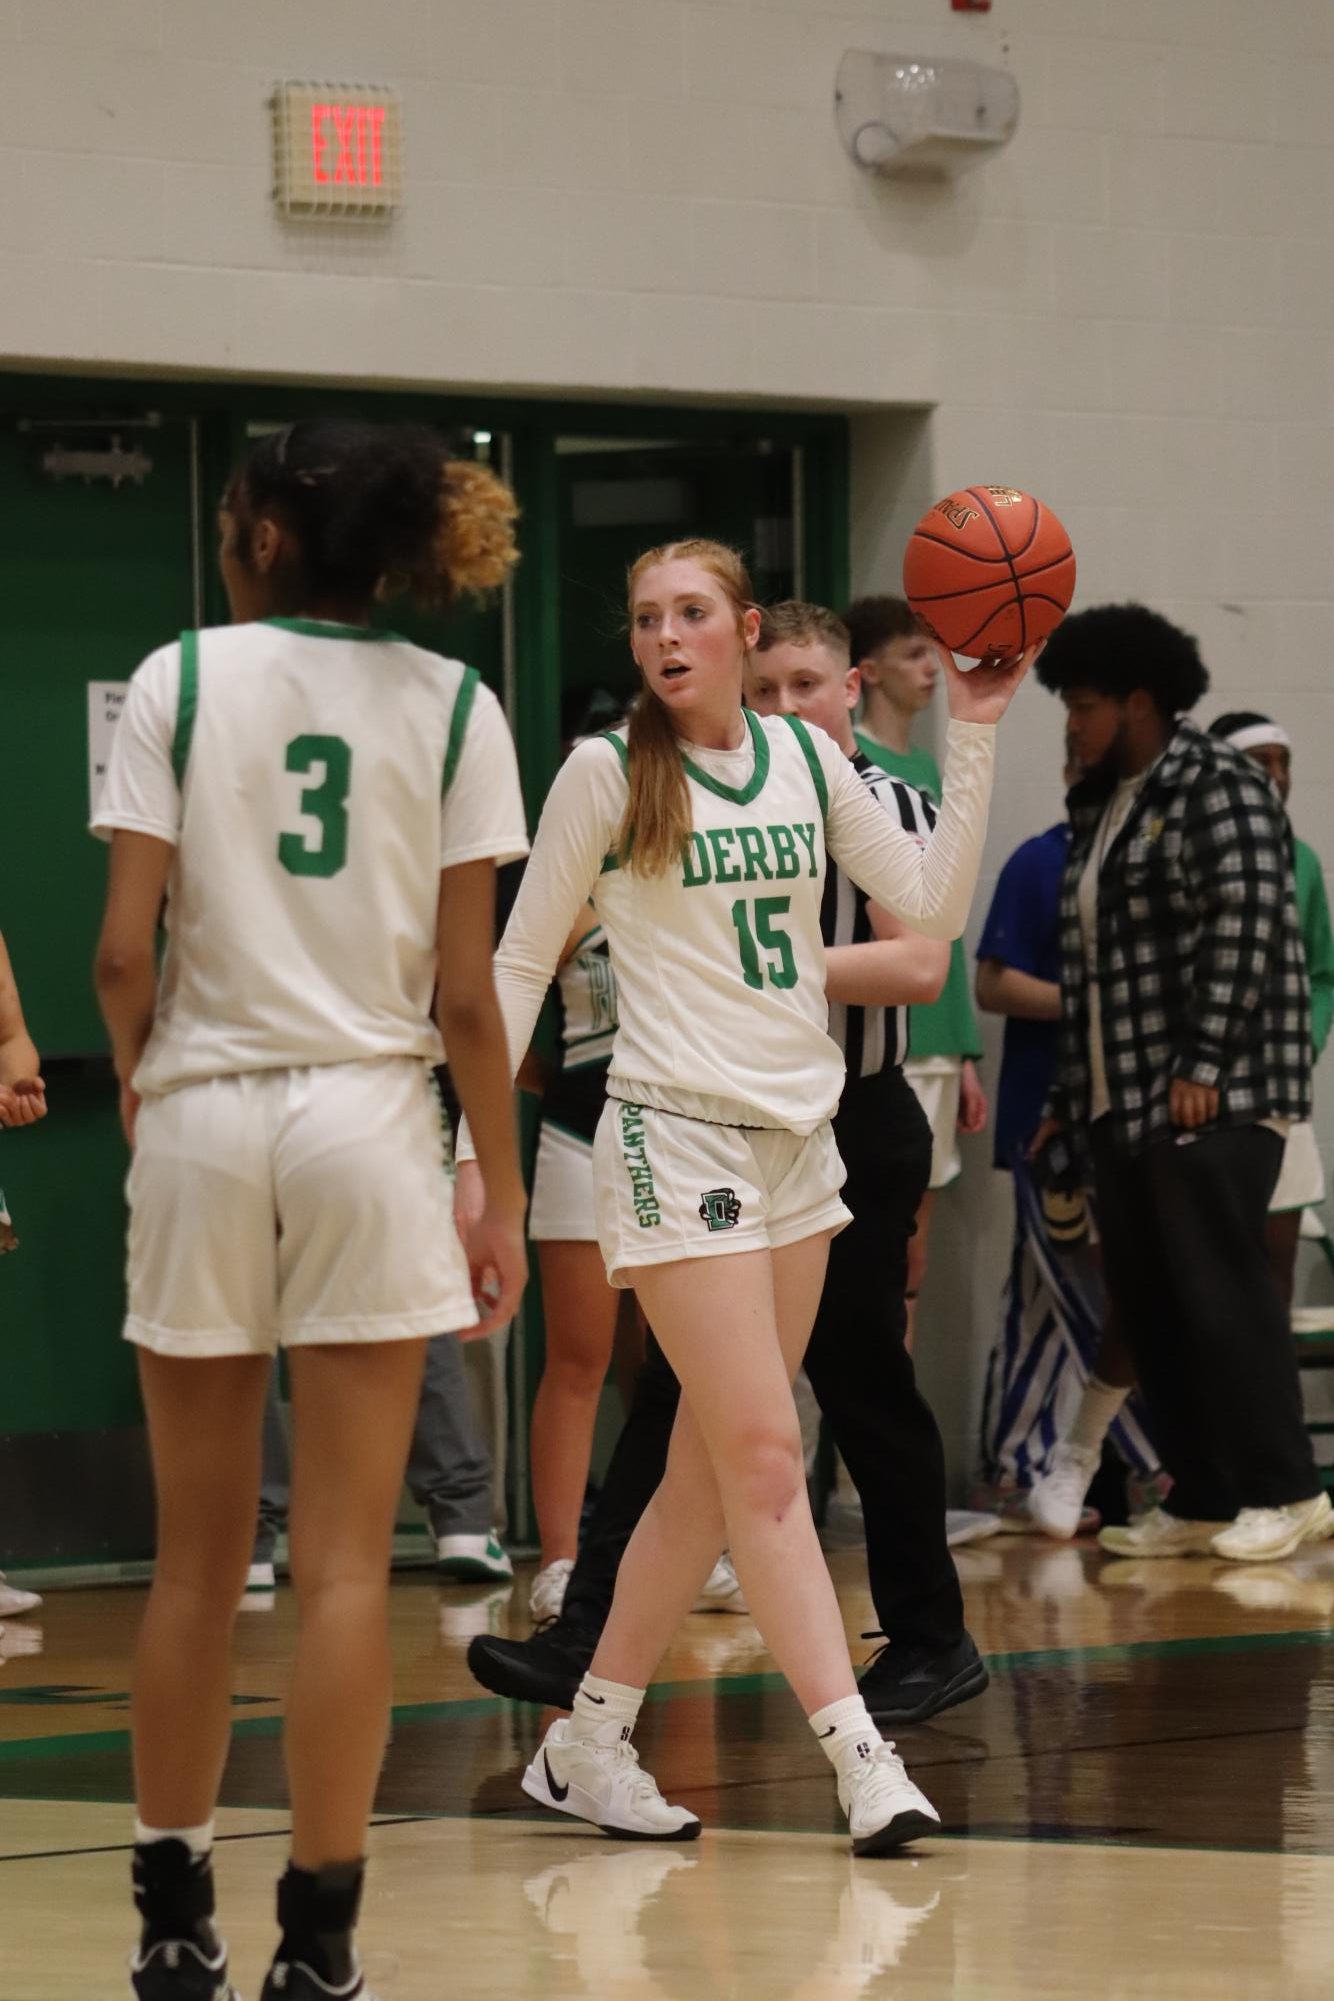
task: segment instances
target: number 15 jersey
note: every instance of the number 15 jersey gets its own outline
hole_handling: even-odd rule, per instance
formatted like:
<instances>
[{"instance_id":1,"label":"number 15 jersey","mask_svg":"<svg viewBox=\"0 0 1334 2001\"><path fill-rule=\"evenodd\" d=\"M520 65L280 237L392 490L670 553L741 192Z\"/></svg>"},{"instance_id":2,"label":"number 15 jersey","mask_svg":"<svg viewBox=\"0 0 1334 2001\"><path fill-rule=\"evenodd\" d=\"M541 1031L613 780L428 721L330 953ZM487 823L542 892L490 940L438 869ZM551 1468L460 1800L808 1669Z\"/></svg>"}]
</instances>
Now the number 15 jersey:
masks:
<instances>
[{"instance_id":1,"label":"number 15 jersey","mask_svg":"<svg viewBox=\"0 0 1334 2001\"><path fill-rule=\"evenodd\" d=\"M154 1025L134 1083L148 1095L221 1074L408 1055L438 1063L443 1052L431 1015L440 870L475 860L509 861L527 853L525 820L512 743L499 705L472 670L381 631L309 620L274 620L192 633L150 655L135 674L114 737L105 788L91 827L106 838L116 829L145 833L175 846L166 915L168 940Z\"/></svg>"},{"instance_id":2,"label":"number 15 jersey","mask_svg":"<svg viewBox=\"0 0 1334 2001\"><path fill-rule=\"evenodd\" d=\"M661 875L647 878L619 862L614 848L628 797L626 742L621 732L574 749L549 793L525 878L496 958L497 985L515 1065L526 1048L553 968L579 908L590 895L606 931L617 988L619 1021L607 1085L613 1098L720 1123L813 1132L835 1109L845 1080L842 1052L829 1035L820 915L827 855L873 898L926 935L950 937L962 932L981 854L993 768L994 727L954 722L949 727L945 805L928 839L916 840L873 798L849 759L821 730L745 712L744 742L735 750L683 750L692 824L682 857Z\"/></svg>"}]
</instances>

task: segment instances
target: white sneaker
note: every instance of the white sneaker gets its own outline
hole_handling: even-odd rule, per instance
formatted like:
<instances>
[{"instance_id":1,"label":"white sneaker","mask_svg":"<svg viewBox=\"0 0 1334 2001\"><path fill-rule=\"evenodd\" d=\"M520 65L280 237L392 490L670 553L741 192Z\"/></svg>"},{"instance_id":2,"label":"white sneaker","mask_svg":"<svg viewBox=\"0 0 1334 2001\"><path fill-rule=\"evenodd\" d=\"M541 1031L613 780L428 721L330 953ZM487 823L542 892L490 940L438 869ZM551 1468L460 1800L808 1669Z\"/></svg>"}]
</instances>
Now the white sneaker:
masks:
<instances>
[{"instance_id":1,"label":"white sneaker","mask_svg":"<svg viewBox=\"0 0 1334 2001\"><path fill-rule=\"evenodd\" d=\"M877 1744L866 1756L848 1764L838 1775L838 1797L849 1821L854 1855L875 1855L891 1851L940 1827L940 1817L920 1789L910 1780L892 1741Z\"/></svg>"},{"instance_id":2,"label":"white sneaker","mask_svg":"<svg viewBox=\"0 0 1334 2001\"><path fill-rule=\"evenodd\" d=\"M534 1576L530 1592L529 1608L535 1627L539 1628L558 1618L562 1609L567 1585L574 1566L573 1559L554 1559Z\"/></svg>"},{"instance_id":3,"label":"white sneaker","mask_svg":"<svg viewBox=\"0 0 1334 2001\"><path fill-rule=\"evenodd\" d=\"M712 1612L723 1612L746 1615L749 1610L729 1554L725 1551L719 1558L703 1587L692 1609L695 1613Z\"/></svg>"},{"instance_id":4,"label":"white sneaker","mask_svg":"<svg viewBox=\"0 0 1334 2001\"><path fill-rule=\"evenodd\" d=\"M276 1575L274 1561L255 1561L249 1566L245 1586L245 1592L273 1592L276 1587Z\"/></svg>"},{"instance_id":5,"label":"white sneaker","mask_svg":"<svg viewBox=\"0 0 1334 2001\"><path fill-rule=\"evenodd\" d=\"M525 1794L547 1807L601 1827L610 1834L645 1840L687 1840L697 1838L702 1828L697 1816L665 1801L654 1779L640 1767L638 1755L626 1737L618 1735L607 1743L596 1737L570 1738L570 1718L559 1718L551 1727L521 1782ZM616 1726L604 1725L608 1735Z\"/></svg>"},{"instance_id":6,"label":"white sneaker","mask_svg":"<svg viewBox=\"0 0 1334 2001\"><path fill-rule=\"evenodd\" d=\"M945 1517L947 1547L955 1548L988 1539L1002 1530L1000 1515L980 1511L947 1509Z\"/></svg>"},{"instance_id":7,"label":"white sneaker","mask_svg":"<svg viewBox=\"0 0 1334 2001\"><path fill-rule=\"evenodd\" d=\"M1031 1517L1046 1534L1058 1540L1069 1540L1078 1533L1085 1497L1102 1460L1099 1452L1064 1441L1056 1445L1048 1472L1034 1480L1029 1493L1028 1506Z\"/></svg>"},{"instance_id":8,"label":"white sneaker","mask_svg":"<svg viewBox=\"0 0 1334 2001\"><path fill-rule=\"evenodd\" d=\"M1293 1554L1303 1543L1320 1541L1334 1533L1334 1512L1328 1494L1323 1490L1309 1499L1274 1508L1242 1508L1234 1522L1212 1537L1211 1551L1220 1558L1243 1563L1279 1560Z\"/></svg>"},{"instance_id":9,"label":"white sneaker","mask_svg":"<svg viewBox=\"0 0 1334 2001\"><path fill-rule=\"evenodd\" d=\"M1153 1559L1209 1554L1215 1537L1231 1525L1226 1523L1191 1520L1173 1515L1158 1506L1128 1525L1103 1528L1098 1536L1099 1546L1113 1555Z\"/></svg>"},{"instance_id":10,"label":"white sneaker","mask_svg":"<svg viewBox=\"0 0 1334 2001\"><path fill-rule=\"evenodd\" d=\"M0 1619L25 1613L40 1607L43 1601L40 1595L8 1584L3 1573L0 1573Z\"/></svg>"},{"instance_id":11,"label":"white sneaker","mask_svg":"<svg viewBox=\"0 0 1334 2001\"><path fill-rule=\"evenodd\" d=\"M513 1577L512 1563L496 1532L492 1530L485 1534L448 1534L437 1537L437 1570L442 1577L464 1581L510 1581Z\"/></svg>"},{"instance_id":12,"label":"white sneaker","mask_svg":"<svg viewBox=\"0 0 1334 2001\"><path fill-rule=\"evenodd\" d=\"M21 1625L0 1626L0 1664L11 1659L40 1655L43 1651L43 1630L41 1626L28 1624Z\"/></svg>"}]
</instances>

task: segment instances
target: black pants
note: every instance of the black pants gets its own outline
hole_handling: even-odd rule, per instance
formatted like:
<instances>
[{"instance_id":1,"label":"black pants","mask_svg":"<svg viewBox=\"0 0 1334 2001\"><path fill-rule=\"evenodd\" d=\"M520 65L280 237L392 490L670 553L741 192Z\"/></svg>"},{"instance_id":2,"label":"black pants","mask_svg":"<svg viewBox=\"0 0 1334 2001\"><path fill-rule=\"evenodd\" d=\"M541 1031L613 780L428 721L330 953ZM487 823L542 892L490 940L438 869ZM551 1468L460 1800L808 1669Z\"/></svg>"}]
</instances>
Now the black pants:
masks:
<instances>
[{"instance_id":1,"label":"black pants","mask_svg":"<svg viewBox=\"0 0 1334 2001\"><path fill-rule=\"evenodd\" d=\"M1108 1120L1091 1130L1097 1207L1107 1285L1134 1361L1164 1465L1174 1475L1170 1512L1187 1519L1228 1521L1244 1506L1278 1506L1315 1495L1320 1485L1304 1420L1294 1345L1266 1250L1265 1222L1284 1147L1277 1134L1257 1126L1220 1128L1157 1142L1138 1154L1126 1155L1111 1144Z\"/></svg>"},{"instance_id":2,"label":"black pants","mask_svg":"<svg viewBox=\"0 0 1334 2001\"><path fill-rule=\"evenodd\" d=\"M912 1362L904 1346L907 1249L931 1162L930 1126L900 1070L849 1083L834 1126L849 1175L842 1194L855 1220L832 1241L827 1279L804 1364L814 1392L863 1503L871 1594L882 1629L898 1644L948 1649L963 1636L962 1595L945 1538L945 1466L940 1435L930 1408L916 1386ZM610 1608L617 1567L635 1525L662 1478L680 1387L652 1335L647 1359L565 1596L565 1616L591 1633L600 1631Z\"/></svg>"}]
</instances>

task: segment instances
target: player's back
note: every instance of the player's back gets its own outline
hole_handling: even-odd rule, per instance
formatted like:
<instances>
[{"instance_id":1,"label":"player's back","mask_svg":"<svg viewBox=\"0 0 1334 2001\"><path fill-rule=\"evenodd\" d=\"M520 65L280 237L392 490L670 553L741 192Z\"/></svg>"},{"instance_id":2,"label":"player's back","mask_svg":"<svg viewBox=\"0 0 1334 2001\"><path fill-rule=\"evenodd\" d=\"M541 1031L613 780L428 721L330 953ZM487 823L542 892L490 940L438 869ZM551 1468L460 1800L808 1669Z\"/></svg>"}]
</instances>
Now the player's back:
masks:
<instances>
[{"instance_id":1,"label":"player's back","mask_svg":"<svg viewBox=\"0 0 1334 2001\"><path fill-rule=\"evenodd\" d=\"M477 689L475 674L409 643L359 628L296 620L264 622L191 634L144 665L174 696L173 760L180 792L180 832L168 903L169 940L159 1011L141 1075L141 1088L163 1089L210 1074L401 1055L437 1060L440 1046L430 1019L442 844L442 801Z\"/></svg>"}]
</instances>

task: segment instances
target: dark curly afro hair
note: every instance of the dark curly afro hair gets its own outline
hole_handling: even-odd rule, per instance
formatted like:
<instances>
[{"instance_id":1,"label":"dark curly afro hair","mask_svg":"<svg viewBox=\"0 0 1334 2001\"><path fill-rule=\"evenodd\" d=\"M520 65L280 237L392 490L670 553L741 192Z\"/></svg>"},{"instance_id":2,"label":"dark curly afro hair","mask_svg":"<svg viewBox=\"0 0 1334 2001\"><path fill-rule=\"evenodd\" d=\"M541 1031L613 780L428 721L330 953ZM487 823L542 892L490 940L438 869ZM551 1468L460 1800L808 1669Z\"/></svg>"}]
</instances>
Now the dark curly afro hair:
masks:
<instances>
[{"instance_id":1,"label":"dark curly afro hair","mask_svg":"<svg viewBox=\"0 0 1334 2001\"><path fill-rule=\"evenodd\" d=\"M1053 632L1035 670L1039 684L1058 695L1080 687L1123 701L1135 690L1146 690L1166 717L1173 718L1191 709L1209 688L1209 676L1194 638L1160 614L1138 603L1096 606L1067 617Z\"/></svg>"}]
</instances>

